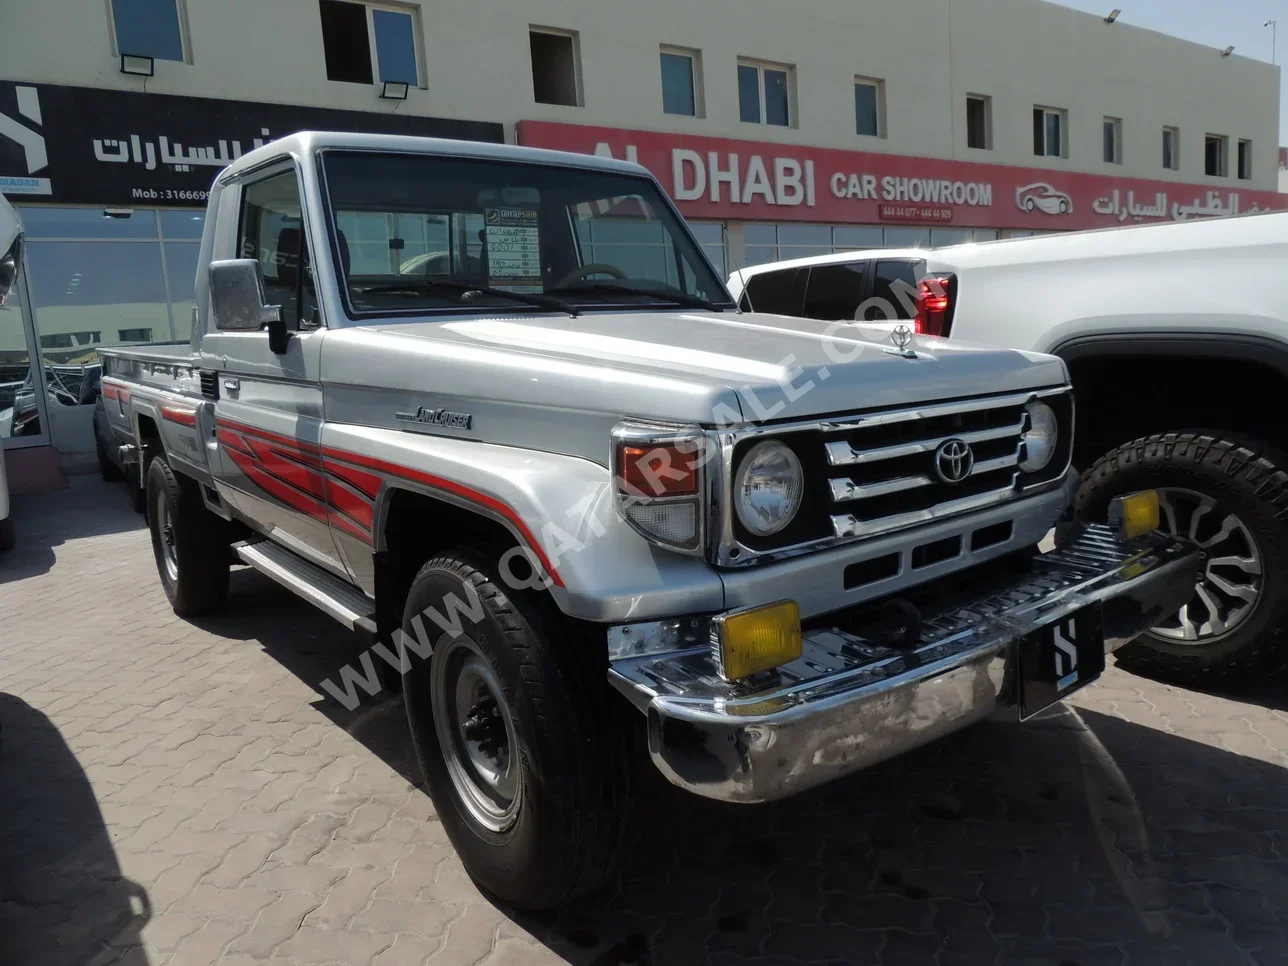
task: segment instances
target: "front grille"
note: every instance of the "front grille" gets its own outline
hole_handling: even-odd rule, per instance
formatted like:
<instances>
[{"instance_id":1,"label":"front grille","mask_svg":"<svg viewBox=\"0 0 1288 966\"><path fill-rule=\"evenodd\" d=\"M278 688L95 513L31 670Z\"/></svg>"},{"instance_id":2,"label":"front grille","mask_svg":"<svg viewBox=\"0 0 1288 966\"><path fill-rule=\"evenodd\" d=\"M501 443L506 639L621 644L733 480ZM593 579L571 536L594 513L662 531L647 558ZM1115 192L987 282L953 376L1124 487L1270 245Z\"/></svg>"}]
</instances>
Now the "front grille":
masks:
<instances>
[{"instance_id":1,"label":"front grille","mask_svg":"<svg viewBox=\"0 0 1288 966\"><path fill-rule=\"evenodd\" d=\"M993 504L1009 498L1016 488L1023 435L1027 419L1022 401L1010 396L1000 404L976 401L959 404L962 408L948 409L937 407L925 413L888 413L860 419L837 432L825 434L824 451L831 507L830 520L834 537L859 537ZM960 481L948 481L938 472L936 454L941 446L958 440L968 446L974 460Z\"/></svg>"},{"instance_id":2,"label":"front grille","mask_svg":"<svg viewBox=\"0 0 1288 966\"><path fill-rule=\"evenodd\" d=\"M734 520L733 530L739 544L754 555L790 550L797 552L819 545L842 542L890 532L981 509L1012 499L1027 488L1052 482L1065 472L1071 448L1073 418L1071 393L1067 390L1016 393L829 419L793 429L786 426L773 436L793 450L803 466L806 498L789 526L769 537L756 537ZM1028 428L1027 404L1039 397L1056 412L1059 440L1050 464L1038 473L1021 473L1019 463L1025 457L1023 435ZM952 482L936 471L936 452L953 439L968 445L974 461L962 479ZM764 435L752 435L736 444L733 461L734 468Z\"/></svg>"}]
</instances>

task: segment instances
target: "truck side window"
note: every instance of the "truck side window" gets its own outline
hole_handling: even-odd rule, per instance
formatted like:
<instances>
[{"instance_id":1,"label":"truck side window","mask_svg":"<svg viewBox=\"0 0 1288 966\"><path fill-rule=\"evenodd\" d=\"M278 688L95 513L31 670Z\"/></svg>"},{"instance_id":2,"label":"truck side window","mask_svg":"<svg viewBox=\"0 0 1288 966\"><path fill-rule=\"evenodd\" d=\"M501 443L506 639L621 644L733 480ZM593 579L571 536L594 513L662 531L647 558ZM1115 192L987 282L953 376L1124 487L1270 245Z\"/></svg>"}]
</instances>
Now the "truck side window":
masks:
<instances>
[{"instance_id":1,"label":"truck side window","mask_svg":"<svg viewBox=\"0 0 1288 966\"><path fill-rule=\"evenodd\" d=\"M264 277L265 293L268 304L281 304L283 318L289 329L298 329L300 324L302 288L308 287L310 295L304 300L315 305L316 299L312 297L312 273L307 261L301 217L300 195L295 172L286 171L246 185L243 189L238 242L239 257L259 259Z\"/></svg>"},{"instance_id":2,"label":"truck side window","mask_svg":"<svg viewBox=\"0 0 1288 966\"><path fill-rule=\"evenodd\" d=\"M746 294L753 309L757 312L797 316L801 316L804 299L804 290L808 269L791 268L765 272L752 276L747 285Z\"/></svg>"},{"instance_id":3,"label":"truck side window","mask_svg":"<svg viewBox=\"0 0 1288 966\"><path fill-rule=\"evenodd\" d=\"M860 303L864 297L865 276L867 263L863 261L851 263L814 266L810 272L806 294L804 312L804 317L821 320L855 320Z\"/></svg>"},{"instance_id":4,"label":"truck side window","mask_svg":"<svg viewBox=\"0 0 1288 966\"><path fill-rule=\"evenodd\" d=\"M918 279L923 263L919 261L880 261L875 263L873 297L864 314L865 320L906 320L914 318L916 313L915 302Z\"/></svg>"}]
</instances>

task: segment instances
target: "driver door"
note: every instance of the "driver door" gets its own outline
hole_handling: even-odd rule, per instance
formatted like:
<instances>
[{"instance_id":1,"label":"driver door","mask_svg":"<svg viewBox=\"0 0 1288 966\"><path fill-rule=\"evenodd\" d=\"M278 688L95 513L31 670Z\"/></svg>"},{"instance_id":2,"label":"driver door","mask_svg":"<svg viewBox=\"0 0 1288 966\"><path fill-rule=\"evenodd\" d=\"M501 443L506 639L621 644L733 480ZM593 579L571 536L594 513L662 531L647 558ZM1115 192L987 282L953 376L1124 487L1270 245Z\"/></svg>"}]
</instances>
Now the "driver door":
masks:
<instances>
[{"instance_id":1,"label":"driver door","mask_svg":"<svg viewBox=\"0 0 1288 966\"><path fill-rule=\"evenodd\" d=\"M285 162L241 184L236 241L236 257L257 259L261 266L267 303L279 305L290 334L284 354L273 353L266 330L208 332L202 340L208 367L217 370L216 437L220 453L220 482L234 491L235 502L251 527L307 558L339 574L345 573L330 531L320 452L323 404L320 370L321 346L326 334L320 323L309 265L309 246L295 165Z\"/></svg>"}]
</instances>

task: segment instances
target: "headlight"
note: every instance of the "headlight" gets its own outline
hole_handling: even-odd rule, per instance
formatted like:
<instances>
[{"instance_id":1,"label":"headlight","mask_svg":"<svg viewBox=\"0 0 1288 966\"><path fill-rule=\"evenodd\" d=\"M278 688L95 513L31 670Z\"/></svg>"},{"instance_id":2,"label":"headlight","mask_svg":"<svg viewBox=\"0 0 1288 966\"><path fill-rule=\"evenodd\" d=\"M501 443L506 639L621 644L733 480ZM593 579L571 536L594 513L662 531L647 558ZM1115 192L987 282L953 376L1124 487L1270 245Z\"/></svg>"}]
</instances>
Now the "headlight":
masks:
<instances>
[{"instance_id":1,"label":"headlight","mask_svg":"<svg viewBox=\"0 0 1288 966\"><path fill-rule=\"evenodd\" d=\"M793 451L781 442L767 440L752 447L741 463L734 480L734 503L739 520L753 534L765 536L778 532L788 525L800 508L803 492L803 475L800 463Z\"/></svg>"},{"instance_id":2,"label":"headlight","mask_svg":"<svg viewBox=\"0 0 1288 966\"><path fill-rule=\"evenodd\" d=\"M1024 447L1024 454L1019 464L1021 471L1028 473L1038 472L1049 464L1055 452L1058 432L1056 415L1051 407L1041 402L1032 402L1026 408L1029 426L1022 436Z\"/></svg>"}]
</instances>

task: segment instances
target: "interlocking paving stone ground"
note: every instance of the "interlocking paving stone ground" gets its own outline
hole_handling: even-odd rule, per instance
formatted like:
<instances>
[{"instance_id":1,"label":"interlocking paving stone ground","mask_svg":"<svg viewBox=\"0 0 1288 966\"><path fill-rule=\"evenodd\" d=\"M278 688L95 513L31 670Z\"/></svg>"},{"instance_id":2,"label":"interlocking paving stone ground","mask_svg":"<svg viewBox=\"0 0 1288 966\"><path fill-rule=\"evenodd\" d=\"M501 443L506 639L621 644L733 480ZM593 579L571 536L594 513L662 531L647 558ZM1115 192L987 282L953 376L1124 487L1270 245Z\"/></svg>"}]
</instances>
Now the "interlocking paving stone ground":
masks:
<instances>
[{"instance_id":1,"label":"interlocking paving stone ground","mask_svg":"<svg viewBox=\"0 0 1288 966\"><path fill-rule=\"evenodd\" d=\"M0 962L20 966L252 963L438 964L803 964L1288 964L1288 702L1282 682L1266 682L1263 691L1222 697L1179 690L1112 669L1062 711L1024 726L989 723L855 777L773 806L737 807L700 800L648 779L628 866L603 893L549 916L511 916L481 895L465 874L421 789L399 703L384 700L347 712L317 687L358 649L341 627L254 572L236 571L227 614L191 623L174 617L159 590L146 531L118 487L79 477L69 491L15 500L19 548L0 562Z\"/></svg>"}]
</instances>

